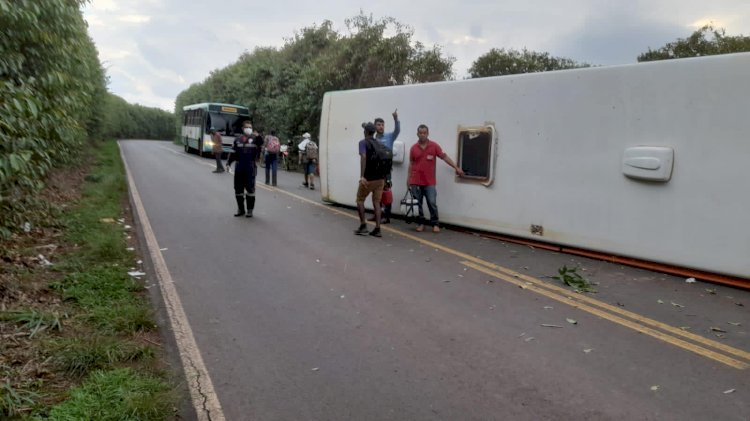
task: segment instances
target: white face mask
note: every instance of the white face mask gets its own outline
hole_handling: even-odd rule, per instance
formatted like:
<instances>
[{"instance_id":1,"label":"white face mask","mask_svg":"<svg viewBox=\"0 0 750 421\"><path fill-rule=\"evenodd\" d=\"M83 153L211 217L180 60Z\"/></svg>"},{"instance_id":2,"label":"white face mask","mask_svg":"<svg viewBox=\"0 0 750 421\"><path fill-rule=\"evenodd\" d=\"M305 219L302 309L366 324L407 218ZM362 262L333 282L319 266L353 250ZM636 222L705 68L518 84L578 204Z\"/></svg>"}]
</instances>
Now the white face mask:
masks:
<instances>
[{"instance_id":1,"label":"white face mask","mask_svg":"<svg viewBox=\"0 0 750 421\"><path fill-rule=\"evenodd\" d=\"M252 128L243 128L243 133L248 136L252 134Z\"/></svg>"}]
</instances>

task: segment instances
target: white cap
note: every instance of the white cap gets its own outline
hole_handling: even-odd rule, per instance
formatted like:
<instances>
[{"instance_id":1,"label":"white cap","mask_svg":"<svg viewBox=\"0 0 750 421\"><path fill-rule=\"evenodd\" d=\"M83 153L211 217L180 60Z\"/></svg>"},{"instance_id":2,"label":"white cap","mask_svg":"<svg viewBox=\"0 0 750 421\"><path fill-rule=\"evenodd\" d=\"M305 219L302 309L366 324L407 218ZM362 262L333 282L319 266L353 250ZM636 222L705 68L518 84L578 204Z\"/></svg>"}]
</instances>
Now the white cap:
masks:
<instances>
[{"instance_id":1,"label":"white cap","mask_svg":"<svg viewBox=\"0 0 750 421\"><path fill-rule=\"evenodd\" d=\"M307 139L311 138L311 135L310 134L306 132L307 133L305 133L301 136L304 138L309 138Z\"/></svg>"}]
</instances>

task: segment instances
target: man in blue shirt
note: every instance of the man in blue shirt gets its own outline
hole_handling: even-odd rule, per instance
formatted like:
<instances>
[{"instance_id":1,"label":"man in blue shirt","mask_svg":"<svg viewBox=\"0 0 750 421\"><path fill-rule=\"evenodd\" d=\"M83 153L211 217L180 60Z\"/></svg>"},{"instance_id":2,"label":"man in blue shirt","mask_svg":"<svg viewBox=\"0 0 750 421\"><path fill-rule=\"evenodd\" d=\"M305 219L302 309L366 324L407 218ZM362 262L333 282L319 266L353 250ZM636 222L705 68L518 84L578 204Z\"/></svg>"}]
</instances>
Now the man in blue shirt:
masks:
<instances>
[{"instance_id":1,"label":"man in blue shirt","mask_svg":"<svg viewBox=\"0 0 750 421\"><path fill-rule=\"evenodd\" d=\"M400 122L398 118L397 108L392 114L394 120L395 126L393 131L388 133L384 133L385 125L384 120L379 117L374 120L376 131L375 138L387 147L392 150L394 141L396 140L400 132Z\"/></svg>"},{"instance_id":2,"label":"man in blue shirt","mask_svg":"<svg viewBox=\"0 0 750 421\"><path fill-rule=\"evenodd\" d=\"M384 119L379 117L374 120L376 132L374 138L391 150L393 150L393 145L400 132L400 122L398 118L397 108L392 114L395 126L393 131L388 133L384 133L385 126ZM388 173L385 180L386 184L391 184L391 174ZM370 221L374 221L375 217L374 216L367 219Z\"/></svg>"}]
</instances>

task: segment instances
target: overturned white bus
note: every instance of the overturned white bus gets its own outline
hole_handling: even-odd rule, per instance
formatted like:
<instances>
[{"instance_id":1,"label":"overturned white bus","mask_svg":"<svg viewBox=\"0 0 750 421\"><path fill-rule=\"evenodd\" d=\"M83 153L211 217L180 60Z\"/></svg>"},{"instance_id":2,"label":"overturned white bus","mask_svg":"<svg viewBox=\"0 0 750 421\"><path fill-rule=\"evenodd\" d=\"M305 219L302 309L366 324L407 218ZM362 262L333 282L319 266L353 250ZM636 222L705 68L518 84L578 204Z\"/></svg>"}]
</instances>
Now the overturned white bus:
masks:
<instances>
[{"instance_id":1,"label":"overturned white bus","mask_svg":"<svg viewBox=\"0 0 750 421\"><path fill-rule=\"evenodd\" d=\"M357 143L363 136L361 124L398 109L402 131L394 146L393 192L396 200L406 192L408 150L416 140L417 125L428 124L431 135L468 175L457 178L450 166L437 164L438 205L442 222L513 236L750 279L750 164L750 82L750 53L717 56L436 83L326 93L323 101L320 136L321 189L324 200L354 206L359 170Z\"/></svg>"}]
</instances>

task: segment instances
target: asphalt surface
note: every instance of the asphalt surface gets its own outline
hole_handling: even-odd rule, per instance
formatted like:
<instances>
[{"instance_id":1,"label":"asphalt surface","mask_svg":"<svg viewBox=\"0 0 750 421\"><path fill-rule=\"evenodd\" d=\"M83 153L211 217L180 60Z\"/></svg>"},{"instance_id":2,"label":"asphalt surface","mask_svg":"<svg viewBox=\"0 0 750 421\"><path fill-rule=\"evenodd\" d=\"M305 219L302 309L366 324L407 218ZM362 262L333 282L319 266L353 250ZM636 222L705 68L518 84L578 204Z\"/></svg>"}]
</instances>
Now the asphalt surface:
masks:
<instances>
[{"instance_id":1,"label":"asphalt surface","mask_svg":"<svg viewBox=\"0 0 750 421\"><path fill-rule=\"evenodd\" d=\"M381 239L352 235L357 225L353 210L321 204L319 192L301 188L302 174L279 172L279 189L264 187L259 173L255 218L236 218L231 174L211 174L214 160L187 154L169 142L122 141L122 149L214 385L227 420L622 420L750 420L750 359L731 350L750 352L750 292L587 259L489 239L445 229L441 234L413 232L413 226L397 220ZM587 297L729 347L721 351L691 339L692 348L635 329L583 309L576 293L551 290L558 298L536 292L561 283L551 278L562 265L577 266L599 291ZM474 268L468 258L504 267L511 274L501 277ZM694 350L696 344L727 356L741 365L737 368Z\"/></svg>"}]
</instances>

